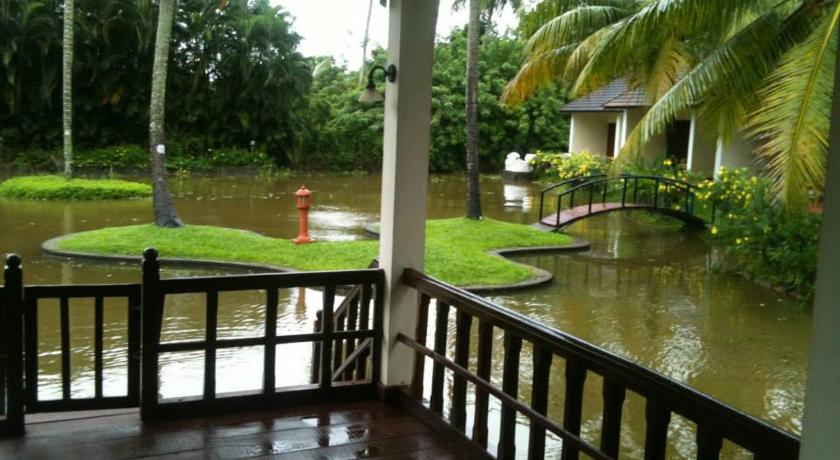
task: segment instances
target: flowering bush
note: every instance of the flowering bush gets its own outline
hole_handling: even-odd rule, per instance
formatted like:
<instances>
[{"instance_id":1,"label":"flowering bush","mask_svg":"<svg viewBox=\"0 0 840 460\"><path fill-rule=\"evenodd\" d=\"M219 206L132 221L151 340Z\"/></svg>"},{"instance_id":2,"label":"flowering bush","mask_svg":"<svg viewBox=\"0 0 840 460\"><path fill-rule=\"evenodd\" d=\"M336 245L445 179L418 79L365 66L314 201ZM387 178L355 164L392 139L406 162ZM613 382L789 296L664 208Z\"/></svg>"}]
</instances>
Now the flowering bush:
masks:
<instances>
[{"instance_id":1,"label":"flowering bush","mask_svg":"<svg viewBox=\"0 0 840 460\"><path fill-rule=\"evenodd\" d=\"M712 240L724 248L727 270L739 271L751 278L763 281L797 295L808 298L812 295L816 274L816 267L821 215L802 210L797 212L785 211L773 201L768 180L753 175L746 169L729 170L721 167L717 182L705 181L699 184L698 198L714 204L716 211L715 223L709 229Z\"/></svg>"},{"instance_id":2,"label":"flowering bush","mask_svg":"<svg viewBox=\"0 0 840 460\"><path fill-rule=\"evenodd\" d=\"M594 155L585 150L579 153L557 154L553 154L541 152L537 152L535 156L531 161L537 171L556 179L565 180L577 177L604 174L610 166L610 159L599 155Z\"/></svg>"}]
</instances>

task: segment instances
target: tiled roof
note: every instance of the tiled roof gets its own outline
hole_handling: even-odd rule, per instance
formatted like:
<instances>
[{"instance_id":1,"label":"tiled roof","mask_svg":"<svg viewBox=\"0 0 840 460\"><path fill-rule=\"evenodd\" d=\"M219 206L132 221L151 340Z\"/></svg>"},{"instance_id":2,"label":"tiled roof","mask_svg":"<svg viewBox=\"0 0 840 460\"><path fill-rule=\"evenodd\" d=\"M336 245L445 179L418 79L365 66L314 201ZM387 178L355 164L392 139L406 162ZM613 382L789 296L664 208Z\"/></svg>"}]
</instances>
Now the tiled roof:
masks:
<instances>
[{"instance_id":1,"label":"tiled roof","mask_svg":"<svg viewBox=\"0 0 840 460\"><path fill-rule=\"evenodd\" d=\"M588 112L609 111L612 109L646 106L644 92L637 89L630 89L628 83L625 79L616 79L605 86L581 98L579 98L565 105L561 110L565 112Z\"/></svg>"}]
</instances>

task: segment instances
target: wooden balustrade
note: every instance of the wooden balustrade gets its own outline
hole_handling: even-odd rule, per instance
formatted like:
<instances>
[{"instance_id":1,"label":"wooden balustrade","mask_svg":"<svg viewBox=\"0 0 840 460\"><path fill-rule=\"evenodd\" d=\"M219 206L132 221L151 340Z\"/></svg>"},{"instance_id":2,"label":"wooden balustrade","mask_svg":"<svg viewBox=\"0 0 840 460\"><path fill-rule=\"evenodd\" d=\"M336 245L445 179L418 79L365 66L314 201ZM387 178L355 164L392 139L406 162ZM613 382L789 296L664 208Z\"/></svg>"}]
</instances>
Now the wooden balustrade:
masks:
<instances>
[{"instance_id":1,"label":"wooden balustrade","mask_svg":"<svg viewBox=\"0 0 840 460\"><path fill-rule=\"evenodd\" d=\"M320 400L358 400L376 398L380 370L384 273L377 269L320 272L288 273L161 279L156 250L144 251L142 282L137 284L23 286L20 257L7 257L3 284L0 291L0 435L21 435L24 430L24 413L103 409L140 406L143 419L206 414L262 408ZM103 386L105 301L123 302L127 311L126 331L128 356L124 371L127 377L125 395L105 397ZM263 291L265 295L264 331L259 337L219 338L219 294L232 291ZM239 347L262 347L264 356L260 392L221 394L216 389L217 351ZM93 305L93 397L73 396L71 348L71 313L80 299ZM311 288L323 291L323 309L320 328L310 333L277 335L278 290L290 288ZM201 395L178 399L160 399L160 354L203 351L204 373ZM166 297L175 294L204 294L205 335L203 339L160 343ZM60 344L60 399L42 400L39 396L41 329L38 324L45 313L43 302L57 302ZM315 384L276 389L276 367L277 345L311 342L318 355L313 356L314 373L319 377ZM334 312L336 290L350 287L349 294Z\"/></svg>"},{"instance_id":2,"label":"wooden balustrade","mask_svg":"<svg viewBox=\"0 0 840 460\"><path fill-rule=\"evenodd\" d=\"M415 351L415 368L410 397L425 405L454 431L460 432L481 451L489 447L502 459L513 458L524 445L514 443L518 415L529 419L527 454L529 459L542 459L545 455L547 433L551 433L562 440L562 459L577 459L582 452L588 458L602 459L617 458L620 452L625 394L630 390L645 399L644 459L665 459L670 419L676 414L697 425L697 459L719 459L724 439L731 441L760 458L797 459L800 441L794 436L630 361L504 308L475 295L434 279L410 268L403 273L402 281L418 291L418 326L414 339L401 333L397 340ZM581 435L584 384L593 373L603 378L601 392L603 407L599 445L582 440ZM555 365L565 365L562 421L548 418L549 374ZM527 403L519 400L519 386L525 383L520 374L520 359L523 343L528 343L532 352L531 400ZM501 401L501 420L498 427L498 446L488 446L488 394ZM491 383L493 337L496 331L503 333L502 388ZM470 324L478 321L478 340L474 371L469 368ZM432 348L426 345L429 307L434 302L437 314ZM455 330L454 357L448 357L449 311L455 310ZM428 403L422 400L425 390L424 367L425 357L433 361ZM449 415L443 413L445 371L452 372L452 385L449 395ZM476 390L473 408L466 407L465 382L471 383ZM464 419L468 409L474 411L472 435L464 433Z\"/></svg>"},{"instance_id":3,"label":"wooden balustrade","mask_svg":"<svg viewBox=\"0 0 840 460\"><path fill-rule=\"evenodd\" d=\"M325 399L370 399L376 396L376 383L379 379L382 305L384 277L382 270L374 269L323 272L303 272L172 279L160 279L156 252L148 249L144 255L143 276L143 328L157 333L143 336L143 366L151 371L143 373L143 396L141 400L141 415L146 420L187 413L198 414L238 411ZM217 337L218 296L220 292L241 291L257 290L266 292L266 315L263 335L258 337L222 339ZM262 390L246 394L225 395L216 393L216 351L222 349L260 345L264 350ZM202 395L187 399L167 400L158 398L158 370L160 353L202 351L205 361ZM166 295L205 293L206 334L203 340L160 343L161 322ZM322 290L322 312L319 317L321 327L310 333L277 335L276 330L277 290L288 288L311 288ZM276 345L312 342L316 357L313 361L313 373L319 379L310 385L281 389L275 389ZM353 286L339 308L334 308L337 287ZM370 373L365 363L370 356Z\"/></svg>"}]
</instances>

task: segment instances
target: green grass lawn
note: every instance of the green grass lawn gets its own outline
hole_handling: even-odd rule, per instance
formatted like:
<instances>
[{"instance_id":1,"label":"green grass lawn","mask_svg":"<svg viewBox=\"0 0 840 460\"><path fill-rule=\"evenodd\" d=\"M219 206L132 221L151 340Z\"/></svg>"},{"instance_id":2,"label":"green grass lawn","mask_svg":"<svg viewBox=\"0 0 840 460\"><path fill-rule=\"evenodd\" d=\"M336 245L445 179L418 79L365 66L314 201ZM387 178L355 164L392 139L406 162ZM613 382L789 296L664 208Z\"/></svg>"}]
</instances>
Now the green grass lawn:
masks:
<instances>
[{"instance_id":1,"label":"green grass lawn","mask_svg":"<svg viewBox=\"0 0 840 460\"><path fill-rule=\"evenodd\" d=\"M60 176L50 175L52 176L26 176L11 178L0 183L0 197L39 200L103 200L144 198L152 196L152 189L150 185L141 183L110 179L66 179Z\"/></svg>"},{"instance_id":2,"label":"green grass lawn","mask_svg":"<svg viewBox=\"0 0 840 460\"><path fill-rule=\"evenodd\" d=\"M302 270L325 270L365 268L377 254L378 242L373 240L325 242L297 246L289 240L271 238L248 231L219 227L189 225L179 229L165 229L149 225L108 228L80 233L60 241L58 249L105 254L140 255L143 249L150 246L158 249L162 257L174 257L260 263ZM461 218L428 221L427 228L426 273L459 286L508 284L528 280L534 276L533 270L488 253L492 249L517 247L556 246L569 244L573 239L567 235L543 232L527 226L488 219L477 221Z\"/></svg>"}]
</instances>

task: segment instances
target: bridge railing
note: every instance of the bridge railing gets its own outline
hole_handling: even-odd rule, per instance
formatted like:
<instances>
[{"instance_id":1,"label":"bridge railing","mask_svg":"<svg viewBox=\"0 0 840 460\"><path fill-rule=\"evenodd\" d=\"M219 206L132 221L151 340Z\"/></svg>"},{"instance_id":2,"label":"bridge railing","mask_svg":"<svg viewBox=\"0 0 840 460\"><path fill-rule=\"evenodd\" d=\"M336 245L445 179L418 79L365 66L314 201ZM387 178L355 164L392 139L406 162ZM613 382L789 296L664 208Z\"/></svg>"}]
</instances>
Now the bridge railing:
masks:
<instances>
[{"instance_id":1,"label":"bridge railing","mask_svg":"<svg viewBox=\"0 0 840 460\"><path fill-rule=\"evenodd\" d=\"M607 177L607 174L594 174L596 175L585 176L581 176L569 179L542 189L540 193L539 208L539 219L542 220L544 216L544 205L548 200L546 199L549 194L559 189L560 193L570 187L573 187L588 182L588 181L601 179Z\"/></svg>"},{"instance_id":2,"label":"bridge railing","mask_svg":"<svg viewBox=\"0 0 840 460\"><path fill-rule=\"evenodd\" d=\"M619 176L611 177L603 175L589 176L579 179L577 185L570 180L545 189L541 195L540 212L540 221L544 223L544 211L545 193L558 189L561 185L567 185L555 197L554 226L559 227L570 223L562 218L561 212L585 206L583 215L575 217L574 220L600 210L610 202L620 208L637 208L642 207L672 213L676 212L699 219L695 214L696 194L697 186L686 182L659 176L623 174Z\"/></svg>"}]
</instances>

